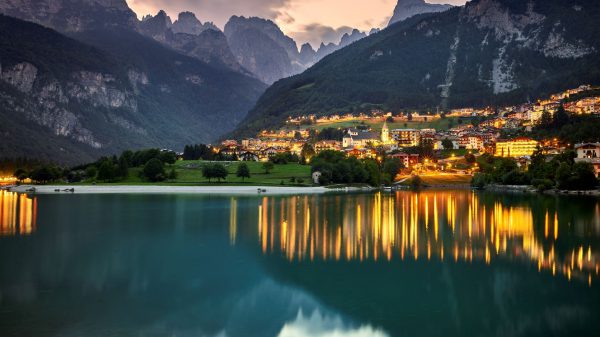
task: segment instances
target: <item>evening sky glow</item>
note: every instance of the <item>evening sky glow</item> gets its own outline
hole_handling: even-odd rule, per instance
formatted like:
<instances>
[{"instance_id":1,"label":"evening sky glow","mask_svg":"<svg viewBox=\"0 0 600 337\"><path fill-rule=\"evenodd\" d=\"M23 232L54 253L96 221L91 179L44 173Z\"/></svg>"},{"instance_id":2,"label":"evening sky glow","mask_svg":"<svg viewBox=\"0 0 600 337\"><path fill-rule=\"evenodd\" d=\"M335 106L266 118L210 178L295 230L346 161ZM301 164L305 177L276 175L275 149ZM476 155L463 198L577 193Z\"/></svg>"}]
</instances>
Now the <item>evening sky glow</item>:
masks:
<instances>
[{"instance_id":1,"label":"evening sky glow","mask_svg":"<svg viewBox=\"0 0 600 337\"><path fill-rule=\"evenodd\" d=\"M386 26L393 12L397 0L127 0L128 4L137 14L140 18L147 14L155 14L161 9L165 10L173 20L177 19L177 14L182 11L193 11L202 22L212 21L222 29L226 22L232 15L255 16L274 20L284 32L295 39L299 44L309 42L316 47L321 41L327 42L338 42L341 35L350 31L351 27L364 31L368 31L372 28L382 28ZM456 5L463 5L467 0L428 0L429 3L448 3Z\"/></svg>"}]
</instances>

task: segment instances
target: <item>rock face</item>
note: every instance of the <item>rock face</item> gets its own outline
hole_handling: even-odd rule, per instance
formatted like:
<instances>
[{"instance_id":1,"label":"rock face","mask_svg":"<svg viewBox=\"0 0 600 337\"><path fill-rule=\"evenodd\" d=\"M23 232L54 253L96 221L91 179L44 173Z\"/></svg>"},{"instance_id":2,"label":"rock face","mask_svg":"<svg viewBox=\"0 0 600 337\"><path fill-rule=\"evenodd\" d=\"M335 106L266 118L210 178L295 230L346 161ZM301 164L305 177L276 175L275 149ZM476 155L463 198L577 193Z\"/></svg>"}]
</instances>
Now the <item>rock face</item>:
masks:
<instances>
[{"instance_id":1,"label":"rock face","mask_svg":"<svg viewBox=\"0 0 600 337\"><path fill-rule=\"evenodd\" d=\"M300 62L299 53L295 41L284 35L277 25L271 21L255 17L249 18L232 16L225 26L224 32L230 47L238 62L244 67L254 74L262 81L268 84L275 82L279 79L301 72L306 67Z\"/></svg>"},{"instance_id":2,"label":"rock face","mask_svg":"<svg viewBox=\"0 0 600 337\"><path fill-rule=\"evenodd\" d=\"M439 12L445 11L451 8L451 5L439 4L430 4L422 0L399 0L394 10L393 15L388 24L388 26L406 19L419 14Z\"/></svg>"},{"instance_id":3,"label":"rock face","mask_svg":"<svg viewBox=\"0 0 600 337\"><path fill-rule=\"evenodd\" d=\"M600 84L600 5L597 0L579 0L568 2L561 0L473 0L462 7L456 7L443 12L420 15L397 23L371 37L364 38L329 57L323 62L299 75L277 82L262 96L244 124L247 132L275 126L266 123L278 124L287 116L298 114L324 114L330 111L361 111L367 103L392 111L403 111L409 109L442 109L522 103L532 99L586 83Z\"/></svg>"},{"instance_id":4,"label":"rock face","mask_svg":"<svg viewBox=\"0 0 600 337\"><path fill-rule=\"evenodd\" d=\"M213 67L192 57L185 56L129 29L73 33L70 38L36 24L0 15L0 78L0 154L4 157L33 157L63 163L79 163L96 159L100 156L113 154L123 150L147 147L167 147L177 150L190 143L209 142L235 127L264 89L264 85L254 78L219 67ZM220 32L206 30L203 34ZM225 39L221 32L223 44Z\"/></svg>"},{"instance_id":5,"label":"rock face","mask_svg":"<svg viewBox=\"0 0 600 337\"><path fill-rule=\"evenodd\" d=\"M192 13L186 12L180 14L178 20L172 23L171 18L162 10L154 16L146 16L139 25L139 29L141 33L154 39L184 54L198 59L209 64L220 66L245 74L249 74L238 62L232 52L225 36L214 24L210 23L202 24Z\"/></svg>"},{"instance_id":6,"label":"rock face","mask_svg":"<svg viewBox=\"0 0 600 337\"><path fill-rule=\"evenodd\" d=\"M125 27L134 28L138 22L135 14L127 5L126 0L80 0L76 1L70 0L5 0L0 2L0 13L41 24L61 31L70 32L79 32L85 30L109 27Z\"/></svg>"},{"instance_id":7,"label":"rock face","mask_svg":"<svg viewBox=\"0 0 600 337\"><path fill-rule=\"evenodd\" d=\"M194 35L199 35L206 30L211 29L216 31L220 30L211 22L201 23L196 17L194 13L188 12L183 12L179 14L179 15L177 20L173 23L172 30L175 33L182 33Z\"/></svg>"},{"instance_id":8,"label":"rock face","mask_svg":"<svg viewBox=\"0 0 600 337\"><path fill-rule=\"evenodd\" d=\"M224 31L232 51L240 64L254 74L264 82L270 84L280 79L300 73L327 55L348 45L366 36L366 34L355 29L349 34L344 34L339 44L322 44L316 52L309 44L304 44L299 52L296 42L291 38L285 35L275 23L269 20L253 17L248 18L244 17L232 16L225 26Z\"/></svg>"}]
</instances>

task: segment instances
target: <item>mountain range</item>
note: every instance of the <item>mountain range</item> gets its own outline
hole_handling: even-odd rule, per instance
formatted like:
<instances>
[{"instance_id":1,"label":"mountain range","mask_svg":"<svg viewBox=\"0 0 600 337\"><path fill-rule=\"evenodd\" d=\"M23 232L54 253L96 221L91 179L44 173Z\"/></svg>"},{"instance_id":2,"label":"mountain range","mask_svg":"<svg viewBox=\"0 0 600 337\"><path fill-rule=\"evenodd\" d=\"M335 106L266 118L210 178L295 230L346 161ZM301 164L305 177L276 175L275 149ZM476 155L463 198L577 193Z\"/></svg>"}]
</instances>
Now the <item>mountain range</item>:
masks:
<instances>
[{"instance_id":1,"label":"mountain range","mask_svg":"<svg viewBox=\"0 0 600 337\"><path fill-rule=\"evenodd\" d=\"M584 83L596 84L600 83L600 4L595 0L528 0L473 0L461 7L455 7L442 12L418 15L392 25L379 33L365 38L328 56L303 73L277 82L264 93L233 136L250 136L260 129L280 125L287 117L308 114L324 115L339 112L365 111L372 108L400 111L411 109L443 109L523 102Z\"/></svg>"},{"instance_id":2,"label":"mountain range","mask_svg":"<svg viewBox=\"0 0 600 337\"><path fill-rule=\"evenodd\" d=\"M600 80L600 5L594 0L474 0L461 7L428 5L421 0L399 0L388 28L367 33L355 30L343 36L338 44L323 44L316 50L306 43L300 47L272 21L253 17L232 16L222 31L210 22L201 23L192 12L180 13L174 23L164 10L139 20L124 0L0 0L0 72L0 157L26 156L66 163L78 163L131 148L156 147L181 148L186 144L213 141L233 130L232 137L253 136L258 130L279 125L289 116L360 111L377 108L393 111L479 106L520 102L584 83L597 84Z\"/></svg>"},{"instance_id":3,"label":"mountain range","mask_svg":"<svg viewBox=\"0 0 600 337\"><path fill-rule=\"evenodd\" d=\"M189 143L210 142L228 130L232 130L244 117L267 86L252 75L237 71L225 64L193 56L193 51L182 53L142 34L141 25L123 0L92 0L76 1L64 0L0 0L0 11L21 19L0 15L0 138L0 152L3 157L26 156L66 163L76 163L115 153L127 148L164 147L178 149ZM221 41L226 41L221 32Z\"/></svg>"}]
</instances>

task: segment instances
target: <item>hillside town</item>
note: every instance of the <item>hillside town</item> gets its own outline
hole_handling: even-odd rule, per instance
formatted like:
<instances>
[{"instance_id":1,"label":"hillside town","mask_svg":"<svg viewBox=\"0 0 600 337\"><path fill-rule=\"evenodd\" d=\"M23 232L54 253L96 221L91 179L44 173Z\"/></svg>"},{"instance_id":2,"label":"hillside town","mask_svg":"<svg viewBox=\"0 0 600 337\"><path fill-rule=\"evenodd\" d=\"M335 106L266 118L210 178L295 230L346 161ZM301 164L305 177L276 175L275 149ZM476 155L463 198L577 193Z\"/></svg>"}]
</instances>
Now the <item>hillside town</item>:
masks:
<instances>
[{"instance_id":1,"label":"hillside town","mask_svg":"<svg viewBox=\"0 0 600 337\"><path fill-rule=\"evenodd\" d=\"M573 114L600 116L600 95L597 88L586 85L554 94L547 98L533 103L497 108L488 107L484 109L466 108L432 114L404 113L395 114L378 110L356 114L336 114L319 117L312 115L288 118L284 126L277 130L263 130L254 138L247 138L240 141L232 140L223 141L214 151L245 161L266 161L276 154L289 152L301 156L304 149L309 145L316 154L326 150L343 151L349 156L377 159L382 153L400 159L406 168L436 171L461 168L451 163L460 159L458 155L488 153L498 157L512 157L525 166L538 146L547 156L561 153L567 148L573 148L578 156L577 160L591 162L594 166L596 175L600 177L600 143L585 143L569 144L556 139L535 140L527 134L543 120L545 114L551 118L561 108ZM430 125L442 125L444 119L450 127L437 129ZM414 151L421 146L428 146L433 151ZM414 125L416 122L420 127L391 127ZM515 132L520 135L511 137Z\"/></svg>"}]
</instances>

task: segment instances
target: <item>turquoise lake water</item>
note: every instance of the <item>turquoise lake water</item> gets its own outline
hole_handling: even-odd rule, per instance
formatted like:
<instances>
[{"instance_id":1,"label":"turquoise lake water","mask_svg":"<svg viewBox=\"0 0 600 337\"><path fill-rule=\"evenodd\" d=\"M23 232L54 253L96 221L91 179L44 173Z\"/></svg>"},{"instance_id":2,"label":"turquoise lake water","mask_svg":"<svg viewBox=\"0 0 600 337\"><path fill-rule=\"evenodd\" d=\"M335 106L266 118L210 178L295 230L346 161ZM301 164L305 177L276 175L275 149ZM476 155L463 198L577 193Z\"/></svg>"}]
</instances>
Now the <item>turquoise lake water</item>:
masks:
<instances>
[{"instance_id":1,"label":"turquoise lake water","mask_svg":"<svg viewBox=\"0 0 600 337\"><path fill-rule=\"evenodd\" d=\"M464 191L426 191L389 193L246 197L175 195L20 195L0 191L0 336L283 336L287 337L312 336L599 336L600 311L600 199L585 197L532 196Z\"/></svg>"}]
</instances>

